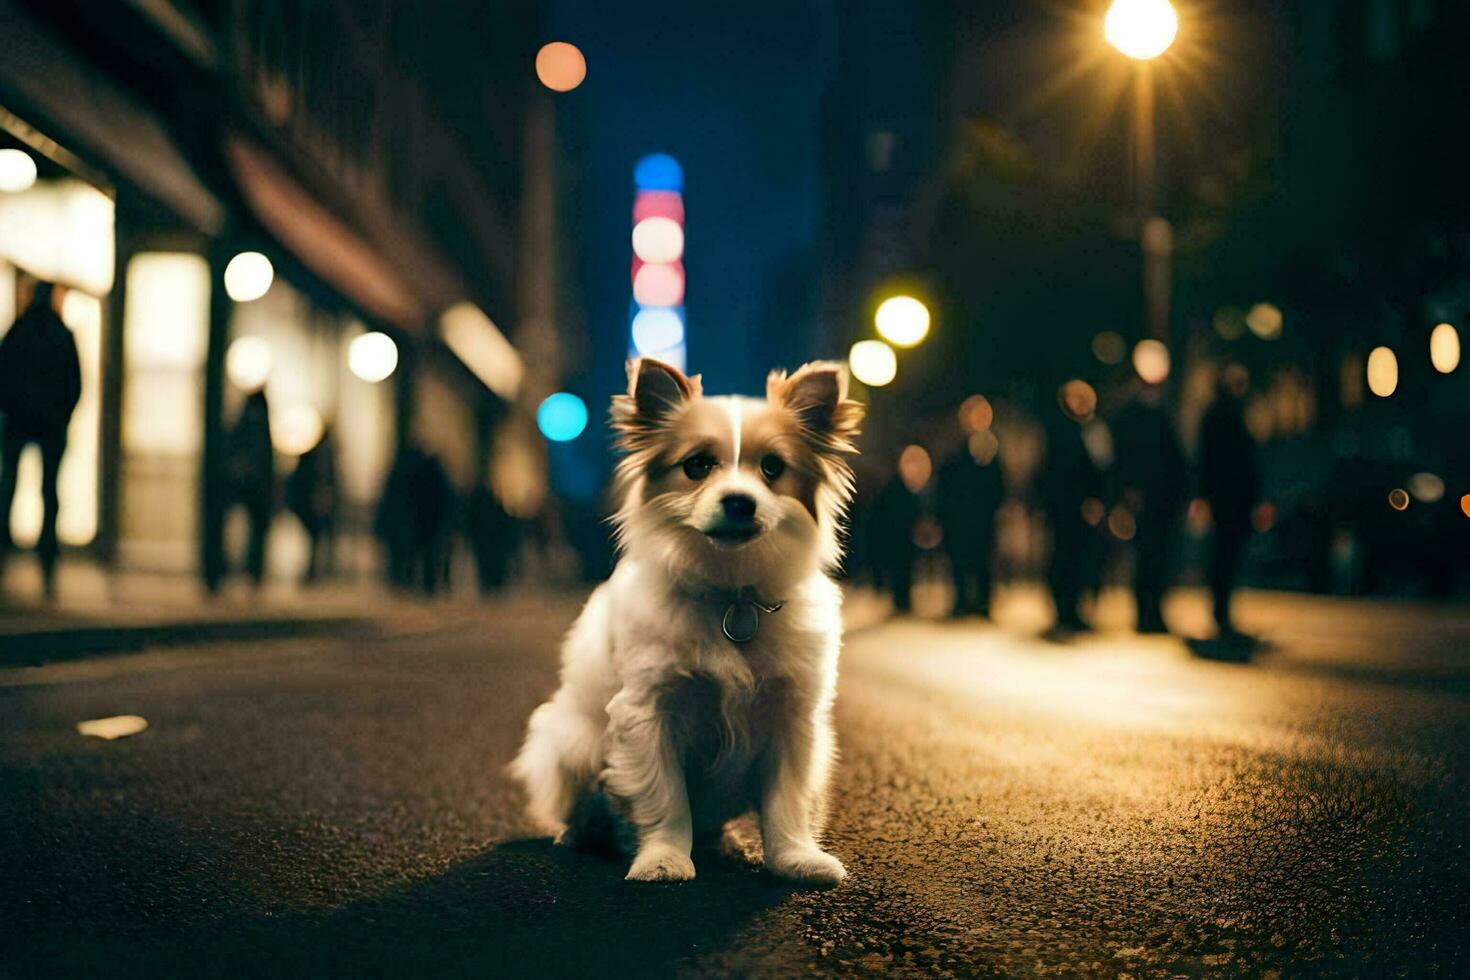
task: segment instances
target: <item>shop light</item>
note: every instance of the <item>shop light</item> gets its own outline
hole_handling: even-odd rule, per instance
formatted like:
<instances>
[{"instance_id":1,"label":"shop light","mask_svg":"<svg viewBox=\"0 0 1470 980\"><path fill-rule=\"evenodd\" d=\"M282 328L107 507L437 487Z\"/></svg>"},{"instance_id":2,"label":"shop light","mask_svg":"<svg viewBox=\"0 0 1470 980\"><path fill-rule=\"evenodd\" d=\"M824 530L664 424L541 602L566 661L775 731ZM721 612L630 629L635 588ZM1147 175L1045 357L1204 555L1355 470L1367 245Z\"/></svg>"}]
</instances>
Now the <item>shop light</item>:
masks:
<instances>
[{"instance_id":1,"label":"shop light","mask_svg":"<svg viewBox=\"0 0 1470 980\"><path fill-rule=\"evenodd\" d=\"M571 393L562 391L552 394L542 401L537 411L538 428L547 439L556 442L566 442L575 439L585 430L588 419L588 411L582 399Z\"/></svg>"},{"instance_id":2,"label":"shop light","mask_svg":"<svg viewBox=\"0 0 1470 980\"><path fill-rule=\"evenodd\" d=\"M882 341L876 340L865 340L852 345L849 356L849 367L854 377L863 384L872 387L882 387L892 382L896 376L897 368L897 358L892 348Z\"/></svg>"},{"instance_id":3,"label":"shop light","mask_svg":"<svg viewBox=\"0 0 1470 980\"><path fill-rule=\"evenodd\" d=\"M668 307L681 305L684 297L684 273L680 263L642 263L633 276L633 293L635 301L641 306Z\"/></svg>"},{"instance_id":4,"label":"shop light","mask_svg":"<svg viewBox=\"0 0 1470 980\"><path fill-rule=\"evenodd\" d=\"M525 369L519 354L489 317L471 302L460 302L441 314L439 325L441 338L459 360L488 388L503 399L511 402L516 396Z\"/></svg>"},{"instance_id":5,"label":"shop light","mask_svg":"<svg viewBox=\"0 0 1470 980\"><path fill-rule=\"evenodd\" d=\"M666 190L645 190L639 192L635 198L633 212L633 220L635 224L649 217L665 217L682 224L685 218L684 206L682 196L678 191Z\"/></svg>"},{"instance_id":6,"label":"shop light","mask_svg":"<svg viewBox=\"0 0 1470 980\"><path fill-rule=\"evenodd\" d=\"M226 376L241 391L252 392L263 388L269 378L273 365L273 354L269 343L264 338L256 336L242 336L232 342L226 353Z\"/></svg>"},{"instance_id":7,"label":"shop light","mask_svg":"<svg viewBox=\"0 0 1470 980\"><path fill-rule=\"evenodd\" d=\"M224 285L229 298L238 303L248 302L261 298L269 291L274 279L274 269L269 259L261 252L247 251L235 255L227 265L224 274Z\"/></svg>"},{"instance_id":8,"label":"shop light","mask_svg":"<svg viewBox=\"0 0 1470 980\"><path fill-rule=\"evenodd\" d=\"M275 447L281 453L292 456L301 456L316 446L324 434L324 424L320 412L310 404L297 404L286 407L278 412L272 411L271 428L272 440Z\"/></svg>"},{"instance_id":9,"label":"shop light","mask_svg":"<svg viewBox=\"0 0 1470 980\"><path fill-rule=\"evenodd\" d=\"M35 184L38 172L34 159L23 150L14 148L0 149L0 192L17 193L26 191Z\"/></svg>"},{"instance_id":10,"label":"shop light","mask_svg":"<svg viewBox=\"0 0 1470 980\"><path fill-rule=\"evenodd\" d=\"M374 331L362 334L351 341L348 350L348 367L357 378L372 383L380 382L391 376L397 367L399 356L396 344L390 337L381 332Z\"/></svg>"}]
</instances>

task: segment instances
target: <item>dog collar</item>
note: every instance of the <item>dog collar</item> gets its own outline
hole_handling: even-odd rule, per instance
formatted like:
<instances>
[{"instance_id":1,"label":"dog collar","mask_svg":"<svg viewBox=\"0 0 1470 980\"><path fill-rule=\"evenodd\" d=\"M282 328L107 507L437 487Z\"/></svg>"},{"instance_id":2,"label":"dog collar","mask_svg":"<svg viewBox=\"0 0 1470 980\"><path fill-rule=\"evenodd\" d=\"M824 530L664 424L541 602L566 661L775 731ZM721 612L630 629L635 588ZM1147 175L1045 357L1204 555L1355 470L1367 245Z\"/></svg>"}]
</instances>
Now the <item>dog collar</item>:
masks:
<instances>
[{"instance_id":1,"label":"dog collar","mask_svg":"<svg viewBox=\"0 0 1470 980\"><path fill-rule=\"evenodd\" d=\"M751 585L738 590L710 590L694 593L695 597L722 604L724 608L721 621L722 632L727 639L736 644L749 643L758 634L761 613L774 614L784 608L784 602L767 602L761 599L756 589Z\"/></svg>"}]
</instances>

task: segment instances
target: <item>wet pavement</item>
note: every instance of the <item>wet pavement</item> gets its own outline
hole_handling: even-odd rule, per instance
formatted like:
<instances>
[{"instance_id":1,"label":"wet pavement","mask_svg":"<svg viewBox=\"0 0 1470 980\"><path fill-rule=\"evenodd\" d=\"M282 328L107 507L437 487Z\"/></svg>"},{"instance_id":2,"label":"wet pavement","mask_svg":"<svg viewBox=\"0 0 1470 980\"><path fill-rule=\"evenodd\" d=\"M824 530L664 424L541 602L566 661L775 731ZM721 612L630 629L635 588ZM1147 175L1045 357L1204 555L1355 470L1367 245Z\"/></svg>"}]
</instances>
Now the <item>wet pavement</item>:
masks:
<instances>
[{"instance_id":1,"label":"wet pavement","mask_svg":"<svg viewBox=\"0 0 1470 980\"><path fill-rule=\"evenodd\" d=\"M696 855L699 877L686 885L632 885L616 860L567 852L528 834L504 769L529 711L555 684L555 641L577 609L574 599L526 598L484 610L455 606L384 617L379 629L266 641L222 642L0 670L0 974L565 975L948 973L1463 975L1470 970L1470 830L1465 822L1470 736L1470 610L1259 595L1246 597L1240 617L1267 642L1255 652L1110 631L1059 643L1037 638L1024 595L1002 608L1003 625L900 619L855 632L844 655L838 714L842 755L828 839L852 877L835 892L800 892L719 855ZM113 742L79 736L77 722L124 713L146 717L147 730Z\"/></svg>"}]
</instances>

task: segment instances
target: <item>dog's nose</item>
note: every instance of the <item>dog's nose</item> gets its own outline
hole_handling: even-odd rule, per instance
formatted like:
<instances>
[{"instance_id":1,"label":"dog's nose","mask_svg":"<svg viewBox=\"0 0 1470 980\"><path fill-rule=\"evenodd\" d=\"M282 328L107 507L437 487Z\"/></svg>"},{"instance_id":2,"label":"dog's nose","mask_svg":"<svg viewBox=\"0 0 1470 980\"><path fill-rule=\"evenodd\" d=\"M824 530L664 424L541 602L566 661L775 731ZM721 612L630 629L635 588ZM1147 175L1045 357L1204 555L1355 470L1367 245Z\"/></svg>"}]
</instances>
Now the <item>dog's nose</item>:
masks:
<instances>
[{"instance_id":1,"label":"dog's nose","mask_svg":"<svg viewBox=\"0 0 1470 980\"><path fill-rule=\"evenodd\" d=\"M740 523L752 523L756 510L756 502L753 497L743 494L730 494L722 498L721 502L725 516L730 521Z\"/></svg>"}]
</instances>

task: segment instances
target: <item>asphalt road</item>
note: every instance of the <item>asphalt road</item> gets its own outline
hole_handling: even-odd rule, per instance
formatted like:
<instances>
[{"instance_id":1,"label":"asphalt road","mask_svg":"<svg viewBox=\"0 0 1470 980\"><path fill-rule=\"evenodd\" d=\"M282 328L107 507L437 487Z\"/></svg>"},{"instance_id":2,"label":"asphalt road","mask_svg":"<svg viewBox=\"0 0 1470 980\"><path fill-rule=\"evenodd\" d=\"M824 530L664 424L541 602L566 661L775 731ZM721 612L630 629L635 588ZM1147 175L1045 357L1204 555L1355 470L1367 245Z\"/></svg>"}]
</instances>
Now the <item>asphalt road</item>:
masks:
<instances>
[{"instance_id":1,"label":"asphalt road","mask_svg":"<svg viewBox=\"0 0 1470 980\"><path fill-rule=\"evenodd\" d=\"M389 617L383 632L161 650L0 671L0 975L571 975L945 973L1464 975L1469 973L1470 610L1260 596L1247 598L1241 618L1271 642L1246 663L1201 656L1175 640L1109 632L1058 645L1030 636L1022 610L1004 627L903 619L860 631L848 639L838 710L842 755L829 842L852 876L834 892L800 892L716 855L697 856L699 878L685 885L634 885L615 860L567 852L528 835L503 771L531 709L554 685L555 640L576 610L571 600L526 600L491 610L436 609ZM76 722L120 713L145 716L148 730L110 743L77 734Z\"/></svg>"}]
</instances>

